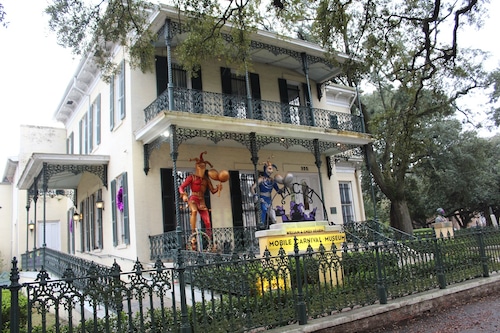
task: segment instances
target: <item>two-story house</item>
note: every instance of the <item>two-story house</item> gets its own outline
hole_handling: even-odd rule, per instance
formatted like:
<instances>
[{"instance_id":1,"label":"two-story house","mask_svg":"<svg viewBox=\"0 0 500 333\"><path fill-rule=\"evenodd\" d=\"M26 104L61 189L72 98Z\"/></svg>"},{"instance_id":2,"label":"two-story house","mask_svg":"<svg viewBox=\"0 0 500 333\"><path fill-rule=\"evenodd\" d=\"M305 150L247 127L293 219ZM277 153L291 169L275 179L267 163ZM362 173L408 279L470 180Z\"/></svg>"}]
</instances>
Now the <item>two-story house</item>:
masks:
<instances>
[{"instance_id":1,"label":"two-story house","mask_svg":"<svg viewBox=\"0 0 500 333\"><path fill-rule=\"evenodd\" d=\"M164 5L152 18L152 27L158 27L159 40L156 44L156 67L154 73L145 73L130 67L125 50L116 45L116 62L120 64L120 72L107 83L90 57L82 59L53 116L64 125L66 132L66 152L34 151L23 170L19 171L17 186L28 203L37 198L37 203L18 215L21 221L37 220L36 229L46 228L44 212L47 191L58 191L68 197L64 217L59 223L62 251L107 265L118 259L151 261L151 238L173 232L192 233L189 207L182 199L177 187L195 170L196 159L204 158L207 169L228 170L228 179L211 179L214 186L222 185L222 189L214 195L205 195L212 228L255 228L262 220L252 192L252 187L267 161L274 165L276 174L293 176L292 183L314 191L315 197L308 197L300 191L284 199L279 195L274 197L272 209L279 207L289 219L293 202L302 204L302 209L316 220L325 220L336 224L365 219L360 182L360 148L371 141L370 135L364 133L361 116L351 114L351 107L356 99L356 91L348 87L331 84L331 79L340 74L339 68L328 61L324 50L314 44L299 39L283 39L268 31L258 31L252 35L251 50L252 69L242 73L221 59L204 62L196 76L190 77L176 59L175 50L187 33L176 9ZM29 231L20 226L18 238L23 239ZM277 223L286 223L285 217L277 215ZM347 58L339 53L337 61Z\"/></svg>"}]
</instances>

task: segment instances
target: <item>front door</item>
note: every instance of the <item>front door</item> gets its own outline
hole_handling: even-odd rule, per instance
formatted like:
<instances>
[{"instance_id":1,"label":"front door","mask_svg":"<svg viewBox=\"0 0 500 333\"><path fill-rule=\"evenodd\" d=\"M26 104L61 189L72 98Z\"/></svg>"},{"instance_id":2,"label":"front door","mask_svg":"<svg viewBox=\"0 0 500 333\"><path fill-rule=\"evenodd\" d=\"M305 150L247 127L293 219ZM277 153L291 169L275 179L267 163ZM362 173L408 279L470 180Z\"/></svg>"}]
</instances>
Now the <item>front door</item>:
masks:
<instances>
[{"instance_id":1,"label":"front door","mask_svg":"<svg viewBox=\"0 0 500 333\"><path fill-rule=\"evenodd\" d=\"M61 251L61 244L60 239L61 241L60 228L60 221L45 221L45 239L46 247L57 251ZM44 241L44 225L43 221L38 221L37 232L37 246L42 248Z\"/></svg>"}]
</instances>

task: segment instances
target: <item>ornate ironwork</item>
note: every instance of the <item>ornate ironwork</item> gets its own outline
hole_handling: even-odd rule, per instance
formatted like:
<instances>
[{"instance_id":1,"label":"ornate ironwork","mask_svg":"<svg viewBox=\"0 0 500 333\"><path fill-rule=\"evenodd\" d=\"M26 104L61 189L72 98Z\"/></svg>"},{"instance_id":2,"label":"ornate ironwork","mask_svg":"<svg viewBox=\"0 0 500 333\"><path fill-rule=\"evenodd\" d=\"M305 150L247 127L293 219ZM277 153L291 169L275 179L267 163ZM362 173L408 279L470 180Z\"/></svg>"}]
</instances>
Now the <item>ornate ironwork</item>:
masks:
<instances>
[{"instance_id":1,"label":"ornate ironwork","mask_svg":"<svg viewBox=\"0 0 500 333\"><path fill-rule=\"evenodd\" d=\"M73 173L75 175L85 172L91 173L97 176L102 181L103 185L107 188L107 164L99 165L85 165L63 164L51 164L45 163L42 172L43 177L37 177L35 181L37 182L37 187L39 188L47 185L51 178L53 176L60 173L67 172Z\"/></svg>"},{"instance_id":2,"label":"ornate ironwork","mask_svg":"<svg viewBox=\"0 0 500 333\"><path fill-rule=\"evenodd\" d=\"M299 126L312 126L322 128L362 133L362 122L360 116L318 108L310 108L306 106L294 106L278 102L255 99L250 99L244 96L239 96L174 87L174 111L215 116L222 116L232 118L262 120L277 123L287 123ZM169 110L169 101L168 90L165 90L154 102L144 109L145 123L149 122L164 110ZM253 113L249 112L248 104L249 100L252 105Z\"/></svg>"},{"instance_id":3,"label":"ornate ironwork","mask_svg":"<svg viewBox=\"0 0 500 333\"><path fill-rule=\"evenodd\" d=\"M229 254L178 250L170 268L157 259L148 267L138 261L133 262L132 269L124 272L116 262L110 267L105 267L46 248L48 268L37 265L39 271L35 281L21 284L17 260L13 258L9 284L0 287L11 293L11 332L44 330L126 332L177 331L184 324L194 332L230 332L259 331L304 322L308 319L340 314L344 316L347 311L378 303L392 302L396 299L474 279L480 279L500 270L500 233L498 228L476 228L456 233L454 237L435 238L435 233L425 238L409 238L399 241L380 237L367 231L368 227L379 227L366 221L352 229L360 228L361 241L349 236L350 241L326 248L322 243L316 251L294 239L294 253L286 253L282 247L274 257L266 250L262 256L255 256L255 252ZM12 326L18 320L20 291L28 298L27 324ZM42 321L43 327L34 327L32 315L38 313L43 319L50 312L56 317L54 322ZM34 260L34 253L27 253L22 260ZM51 278L49 271L57 274Z\"/></svg>"}]
</instances>

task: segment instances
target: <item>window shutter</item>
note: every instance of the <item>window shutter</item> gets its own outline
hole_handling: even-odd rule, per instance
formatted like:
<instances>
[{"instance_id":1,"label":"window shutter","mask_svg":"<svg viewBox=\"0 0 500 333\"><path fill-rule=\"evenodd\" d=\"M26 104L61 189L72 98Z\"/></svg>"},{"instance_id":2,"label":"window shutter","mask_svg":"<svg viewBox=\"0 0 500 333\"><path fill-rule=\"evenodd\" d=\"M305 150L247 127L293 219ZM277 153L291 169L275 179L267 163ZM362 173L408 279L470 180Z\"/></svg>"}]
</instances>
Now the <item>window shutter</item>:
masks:
<instances>
[{"instance_id":1,"label":"window shutter","mask_svg":"<svg viewBox=\"0 0 500 333\"><path fill-rule=\"evenodd\" d=\"M199 69L196 73L194 77L191 77L192 89L198 90L200 91L204 90L202 88L202 76L201 69Z\"/></svg>"},{"instance_id":2,"label":"window shutter","mask_svg":"<svg viewBox=\"0 0 500 333\"><path fill-rule=\"evenodd\" d=\"M80 120L79 125L79 154L82 154L83 152L83 120Z\"/></svg>"},{"instance_id":3,"label":"window shutter","mask_svg":"<svg viewBox=\"0 0 500 333\"><path fill-rule=\"evenodd\" d=\"M114 120L115 118L114 111L115 113L114 108L115 102L114 98L115 98L114 94L115 90L115 78L113 75L110 80L110 84L109 99L110 103L109 107L110 117L110 130L113 130L114 128Z\"/></svg>"},{"instance_id":4,"label":"window shutter","mask_svg":"<svg viewBox=\"0 0 500 333\"><path fill-rule=\"evenodd\" d=\"M93 117L95 104L94 104L90 106L88 113L88 119L87 124L88 122L87 128L88 132L87 133L87 137L88 153L91 153L93 149L93 134L94 136L93 129L94 123Z\"/></svg>"},{"instance_id":5,"label":"window shutter","mask_svg":"<svg viewBox=\"0 0 500 333\"><path fill-rule=\"evenodd\" d=\"M286 79L278 78L278 82L279 88L281 106L282 110L282 122L285 123L291 123L290 109L289 104L288 91Z\"/></svg>"},{"instance_id":6,"label":"window shutter","mask_svg":"<svg viewBox=\"0 0 500 333\"><path fill-rule=\"evenodd\" d=\"M157 83L157 96L159 96L167 89L168 85L168 75L167 58L162 56L155 56L156 79Z\"/></svg>"},{"instance_id":7,"label":"window shutter","mask_svg":"<svg viewBox=\"0 0 500 333\"><path fill-rule=\"evenodd\" d=\"M112 180L111 183L111 199L112 225L113 245L113 246L117 246L118 242L117 235L117 217L116 196L117 192L116 185L116 180Z\"/></svg>"},{"instance_id":8,"label":"window shutter","mask_svg":"<svg viewBox=\"0 0 500 333\"><path fill-rule=\"evenodd\" d=\"M231 86L231 72L230 68L221 67L220 69L221 73L221 77L222 91L223 94L231 95L232 91ZM223 104L224 112L224 116L232 116L232 102L230 97L224 96L223 97L224 100Z\"/></svg>"},{"instance_id":9,"label":"window shutter","mask_svg":"<svg viewBox=\"0 0 500 333\"><path fill-rule=\"evenodd\" d=\"M262 112L261 101L260 103L261 97L260 82L259 75L255 73L249 73L250 85L252 96L254 100L253 110L254 116L255 119L259 119L261 120L263 119Z\"/></svg>"},{"instance_id":10,"label":"window shutter","mask_svg":"<svg viewBox=\"0 0 500 333\"><path fill-rule=\"evenodd\" d=\"M96 102L96 112L95 117L96 117L95 121L96 125L96 143L98 146L101 142L101 97L100 93L97 97Z\"/></svg>"},{"instance_id":11,"label":"window shutter","mask_svg":"<svg viewBox=\"0 0 500 333\"><path fill-rule=\"evenodd\" d=\"M125 172L122 176L123 198L124 208L123 212L124 224L124 240L125 244L130 244L130 236L129 217L129 213L128 194L128 190L127 173Z\"/></svg>"},{"instance_id":12,"label":"window shutter","mask_svg":"<svg viewBox=\"0 0 500 333\"><path fill-rule=\"evenodd\" d=\"M229 68L221 67L220 69L221 73L222 91L223 94L230 94L232 93L231 84L231 69Z\"/></svg>"},{"instance_id":13,"label":"window shutter","mask_svg":"<svg viewBox=\"0 0 500 333\"><path fill-rule=\"evenodd\" d=\"M122 61L121 66L119 77L119 85L120 93L119 97L121 101L120 106L120 119L124 119L126 114L125 99L125 63L126 62Z\"/></svg>"},{"instance_id":14,"label":"window shutter","mask_svg":"<svg viewBox=\"0 0 500 333\"><path fill-rule=\"evenodd\" d=\"M84 125L84 130L83 132L84 140L83 144L84 148L84 154L88 154L89 143L88 142L88 112L87 112L82 120Z\"/></svg>"}]
</instances>

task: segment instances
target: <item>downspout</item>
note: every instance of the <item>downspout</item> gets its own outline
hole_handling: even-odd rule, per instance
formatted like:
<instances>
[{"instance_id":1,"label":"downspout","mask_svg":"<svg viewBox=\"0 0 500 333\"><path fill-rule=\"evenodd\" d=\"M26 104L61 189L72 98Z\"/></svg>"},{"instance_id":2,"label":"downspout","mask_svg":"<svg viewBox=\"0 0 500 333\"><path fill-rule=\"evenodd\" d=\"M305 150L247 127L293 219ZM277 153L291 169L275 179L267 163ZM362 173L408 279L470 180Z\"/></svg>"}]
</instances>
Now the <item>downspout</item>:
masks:
<instances>
[{"instance_id":1,"label":"downspout","mask_svg":"<svg viewBox=\"0 0 500 333\"><path fill-rule=\"evenodd\" d=\"M323 203L323 211L324 217L328 219L328 217L324 203L325 202L323 185L321 171L321 164L322 166L321 155L319 145L319 141L318 139L314 139L313 143L314 149L315 163L317 167L319 180L320 189L321 199Z\"/></svg>"},{"instance_id":2,"label":"downspout","mask_svg":"<svg viewBox=\"0 0 500 333\"><path fill-rule=\"evenodd\" d=\"M176 128L176 125L170 125L170 153L173 165L172 168L174 184L174 195L176 218L176 228L177 242L179 249L184 249L183 238L183 229L181 225L180 210L180 199L178 187L179 185L179 178L177 172L177 164L176 164L178 156L178 140Z\"/></svg>"},{"instance_id":3,"label":"downspout","mask_svg":"<svg viewBox=\"0 0 500 333\"><path fill-rule=\"evenodd\" d=\"M309 114L311 121L311 126L316 127L316 124L313 109L312 96L310 84L309 74L308 67L307 56L305 52L301 53L301 54L303 69L306 79L307 91L307 95L308 97L306 101L309 112Z\"/></svg>"},{"instance_id":4,"label":"downspout","mask_svg":"<svg viewBox=\"0 0 500 333\"><path fill-rule=\"evenodd\" d=\"M259 176L258 168L257 167L259 158L258 155L258 151L256 139L256 134L255 132L251 132L249 136L250 140L250 146L251 160L254 167L254 175L255 179L254 180L257 185L256 186L256 190L257 198L260 198L260 186L258 186ZM261 221L261 208L260 201L258 201L256 205L257 207L257 216L256 220L259 225L263 225L265 221Z\"/></svg>"},{"instance_id":5,"label":"downspout","mask_svg":"<svg viewBox=\"0 0 500 333\"><path fill-rule=\"evenodd\" d=\"M171 48L171 42L172 38L171 31L171 20L167 19L165 23L164 37L165 37L167 56L167 60L168 82L168 86L167 84L168 92L168 104L169 110L174 110L174 89L172 69Z\"/></svg>"},{"instance_id":6,"label":"downspout","mask_svg":"<svg viewBox=\"0 0 500 333\"><path fill-rule=\"evenodd\" d=\"M33 256L33 270L36 271L36 257L37 237L37 225L38 227L37 220L37 210L38 190L37 184L38 182L38 177L36 177L34 182L33 189L34 212L34 217L33 217L35 225L34 232Z\"/></svg>"},{"instance_id":7,"label":"downspout","mask_svg":"<svg viewBox=\"0 0 500 333\"><path fill-rule=\"evenodd\" d=\"M250 119L254 119L253 110L252 96L250 86L250 82L248 69L246 61L245 62L245 82L246 86L247 102L247 110L248 108L247 117Z\"/></svg>"},{"instance_id":8,"label":"downspout","mask_svg":"<svg viewBox=\"0 0 500 333\"><path fill-rule=\"evenodd\" d=\"M30 228L29 221L30 199L29 194L29 188L27 191L27 196L26 200L27 200L25 208L26 208L26 263L23 263L22 267L27 270L27 266L29 249L29 237L30 231L29 226Z\"/></svg>"}]
</instances>

